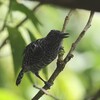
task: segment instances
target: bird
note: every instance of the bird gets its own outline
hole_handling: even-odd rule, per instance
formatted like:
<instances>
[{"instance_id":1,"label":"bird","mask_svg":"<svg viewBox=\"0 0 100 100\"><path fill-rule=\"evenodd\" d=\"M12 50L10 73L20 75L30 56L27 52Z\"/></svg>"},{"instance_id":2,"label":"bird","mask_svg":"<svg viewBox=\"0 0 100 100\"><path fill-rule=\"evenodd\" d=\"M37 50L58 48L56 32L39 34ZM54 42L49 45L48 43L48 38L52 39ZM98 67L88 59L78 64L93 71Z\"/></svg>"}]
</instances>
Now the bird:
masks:
<instances>
[{"instance_id":1,"label":"bird","mask_svg":"<svg viewBox=\"0 0 100 100\"><path fill-rule=\"evenodd\" d=\"M47 35L46 37L39 39L36 40L27 45L23 53L22 67L17 77L16 82L17 87L20 84L23 77L24 73L28 72L32 72L34 74L46 84L48 83L43 79L40 77L39 72L39 71L45 67L49 64L56 58L59 51L62 46L61 47L62 41L63 39L69 37L69 33L65 33L58 30L51 30Z\"/></svg>"}]
</instances>

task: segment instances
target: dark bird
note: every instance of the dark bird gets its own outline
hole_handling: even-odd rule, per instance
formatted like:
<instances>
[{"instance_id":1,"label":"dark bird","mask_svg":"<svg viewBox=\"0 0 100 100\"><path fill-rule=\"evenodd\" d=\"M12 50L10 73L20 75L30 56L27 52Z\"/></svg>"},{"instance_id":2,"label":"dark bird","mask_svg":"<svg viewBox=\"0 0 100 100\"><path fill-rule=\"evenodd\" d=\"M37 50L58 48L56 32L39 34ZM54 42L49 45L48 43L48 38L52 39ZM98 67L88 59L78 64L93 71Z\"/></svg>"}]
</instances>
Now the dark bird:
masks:
<instances>
[{"instance_id":1,"label":"dark bird","mask_svg":"<svg viewBox=\"0 0 100 100\"><path fill-rule=\"evenodd\" d=\"M61 43L63 39L68 37L69 35L68 33L64 33L60 31L56 30L51 30L47 36L43 38L37 40L33 42L32 42L27 46L26 47L24 51L23 59L22 64L22 68L18 76L16 81L16 85L19 85L23 76L25 72L31 71L32 72L46 84L48 83L42 79L39 75L40 74L38 74L40 70L49 64L56 58L60 48L61 48Z\"/></svg>"}]
</instances>

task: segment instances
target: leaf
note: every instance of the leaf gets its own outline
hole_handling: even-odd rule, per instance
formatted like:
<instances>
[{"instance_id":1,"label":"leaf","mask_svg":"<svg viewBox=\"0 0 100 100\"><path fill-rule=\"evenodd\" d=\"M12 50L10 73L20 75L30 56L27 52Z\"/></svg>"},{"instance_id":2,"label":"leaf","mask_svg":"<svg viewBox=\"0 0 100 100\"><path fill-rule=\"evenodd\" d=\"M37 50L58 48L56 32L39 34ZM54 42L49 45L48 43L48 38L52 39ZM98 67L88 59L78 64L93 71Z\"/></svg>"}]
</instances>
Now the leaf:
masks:
<instances>
[{"instance_id":1,"label":"leaf","mask_svg":"<svg viewBox=\"0 0 100 100\"><path fill-rule=\"evenodd\" d=\"M32 75L31 77L31 73L27 73L27 76L31 83L34 84L34 81Z\"/></svg>"},{"instance_id":2,"label":"leaf","mask_svg":"<svg viewBox=\"0 0 100 100\"><path fill-rule=\"evenodd\" d=\"M0 100L25 100L23 97L17 94L13 91L10 91L13 89L10 90L9 88L9 90L5 88L0 88Z\"/></svg>"},{"instance_id":3,"label":"leaf","mask_svg":"<svg viewBox=\"0 0 100 100\"><path fill-rule=\"evenodd\" d=\"M16 28L8 27L6 28L8 28L9 36L10 43L12 52L14 67L15 75L17 73L22 64L22 57L23 51L25 47L25 45L26 45L24 40L21 34Z\"/></svg>"},{"instance_id":4,"label":"leaf","mask_svg":"<svg viewBox=\"0 0 100 100\"><path fill-rule=\"evenodd\" d=\"M35 32L32 32L32 30L27 28L26 29L29 34L31 41L36 41L34 40L39 39L43 37L37 32L33 33Z\"/></svg>"},{"instance_id":5,"label":"leaf","mask_svg":"<svg viewBox=\"0 0 100 100\"><path fill-rule=\"evenodd\" d=\"M28 31L31 41L35 41L36 39L36 38L28 28L26 30Z\"/></svg>"},{"instance_id":6,"label":"leaf","mask_svg":"<svg viewBox=\"0 0 100 100\"><path fill-rule=\"evenodd\" d=\"M46 67L42 69L42 71L46 79L48 79L48 70L47 65Z\"/></svg>"},{"instance_id":7,"label":"leaf","mask_svg":"<svg viewBox=\"0 0 100 100\"><path fill-rule=\"evenodd\" d=\"M41 24L40 22L32 11L33 10L31 10L24 5L16 2L17 1L12 2L12 8L11 6L12 10L19 11L25 14L33 23L37 30L39 30L38 25L38 24L42 25Z\"/></svg>"}]
</instances>

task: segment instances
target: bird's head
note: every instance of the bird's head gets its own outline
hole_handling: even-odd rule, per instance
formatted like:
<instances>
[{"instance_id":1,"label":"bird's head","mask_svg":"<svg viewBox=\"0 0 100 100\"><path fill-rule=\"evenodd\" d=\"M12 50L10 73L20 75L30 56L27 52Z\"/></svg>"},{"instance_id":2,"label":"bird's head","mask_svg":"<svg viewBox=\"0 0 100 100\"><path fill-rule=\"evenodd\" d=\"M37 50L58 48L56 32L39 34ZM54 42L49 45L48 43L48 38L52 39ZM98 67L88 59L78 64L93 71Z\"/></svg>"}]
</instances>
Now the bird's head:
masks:
<instances>
[{"instance_id":1,"label":"bird's head","mask_svg":"<svg viewBox=\"0 0 100 100\"><path fill-rule=\"evenodd\" d=\"M62 39L69 37L69 33L64 33L60 31L56 30L51 30L46 37L47 40L52 42L53 41L58 42L62 41Z\"/></svg>"}]
</instances>

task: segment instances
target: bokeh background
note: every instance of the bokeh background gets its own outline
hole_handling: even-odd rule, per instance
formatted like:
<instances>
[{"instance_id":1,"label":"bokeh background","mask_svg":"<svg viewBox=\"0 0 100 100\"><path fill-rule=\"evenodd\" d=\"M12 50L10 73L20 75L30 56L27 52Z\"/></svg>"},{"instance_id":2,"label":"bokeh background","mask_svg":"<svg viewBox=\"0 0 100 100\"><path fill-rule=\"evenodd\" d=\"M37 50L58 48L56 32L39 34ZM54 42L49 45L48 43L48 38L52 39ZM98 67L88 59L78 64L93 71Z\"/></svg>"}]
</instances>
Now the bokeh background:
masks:
<instances>
[{"instance_id":1,"label":"bokeh background","mask_svg":"<svg viewBox=\"0 0 100 100\"><path fill-rule=\"evenodd\" d=\"M34 74L30 73L26 73L23 78L21 84L17 87L15 84L16 78L21 68L21 64L23 55L23 51L26 45L35 40L46 36L50 30L54 29L61 30L62 28L65 16L68 14L69 9L65 8L61 8L53 5L42 5L34 10L35 11L31 10L39 3L28 1L20 0L14 1L16 0L0 0L0 100L30 100L38 91L37 89L33 88L33 84L35 84L40 87L44 86L43 85L43 84ZM52 87L49 91L49 93L62 100L89 100L100 88L100 15L99 13L95 13L90 29L86 32L86 34L82 40L81 40L76 49L73 53L74 54L74 58L66 65L66 67L57 78L54 83ZM68 26L66 32L70 32L70 36L69 38L64 40L63 44L65 51L65 56L66 56L69 49L70 49L71 45L75 40L84 27L88 19L89 15L89 11L81 10L76 9L70 18ZM56 60L55 60L45 69L40 71L40 75L45 79L48 79L55 69L56 67ZM54 100L50 97L45 95L39 100Z\"/></svg>"}]
</instances>

